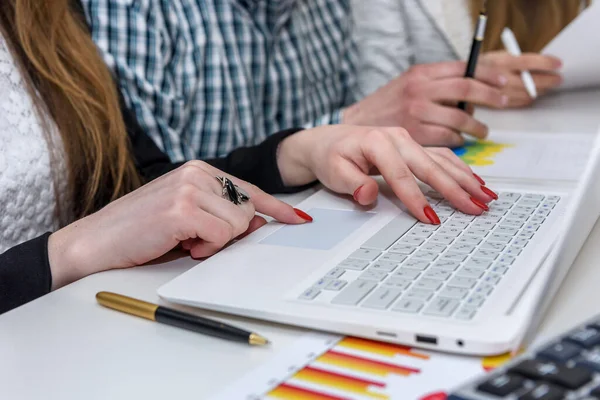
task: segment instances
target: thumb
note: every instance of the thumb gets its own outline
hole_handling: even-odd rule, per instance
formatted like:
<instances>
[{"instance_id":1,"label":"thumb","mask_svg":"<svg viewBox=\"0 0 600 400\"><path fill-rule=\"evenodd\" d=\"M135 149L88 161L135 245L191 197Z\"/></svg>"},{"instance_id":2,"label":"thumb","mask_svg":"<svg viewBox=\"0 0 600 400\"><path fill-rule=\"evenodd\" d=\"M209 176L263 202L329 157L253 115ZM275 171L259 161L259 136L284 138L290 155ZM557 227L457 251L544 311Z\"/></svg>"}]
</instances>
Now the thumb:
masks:
<instances>
[{"instance_id":1,"label":"thumb","mask_svg":"<svg viewBox=\"0 0 600 400\"><path fill-rule=\"evenodd\" d=\"M361 205L370 205L376 201L379 190L377 182L371 177L364 172L354 163L345 160L339 169L335 179L336 180L335 184L324 183L332 190L352 195L355 201Z\"/></svg>"}]
</instances>

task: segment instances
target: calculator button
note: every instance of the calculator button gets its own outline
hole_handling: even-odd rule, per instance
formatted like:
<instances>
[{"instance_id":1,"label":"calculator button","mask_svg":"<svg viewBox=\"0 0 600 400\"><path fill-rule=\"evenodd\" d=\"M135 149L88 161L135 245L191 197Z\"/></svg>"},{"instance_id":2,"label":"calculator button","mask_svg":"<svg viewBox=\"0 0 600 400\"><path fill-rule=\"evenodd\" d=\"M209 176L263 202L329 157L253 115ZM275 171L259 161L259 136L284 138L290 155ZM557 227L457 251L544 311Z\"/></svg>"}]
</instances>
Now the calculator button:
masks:
<instances>
[{"instance_id":1,"label":"calculator button","mask_svg":"<svg viewBox=\"0 0 600 400\"><path fill-rule=\"evenodd\" d=\"M590 348L600 344L600 331L594 328L590 327L584 327L576 331L568 336L565 340L567 341L586 348Z\"/></svg>"},{"instance_id":2,"label":"calculator button","mask_svg":"<svg viewBox=\"0 0 600 400\"><path fill-rule=\"evenodd\" d=\"M526 393L518 398L518 400L563 400L565 394L562 390L552 385L545 383L538 383L536 386Z\"/></svg>"},{"instance_id":3,"label":"calculator button","mask_svg":"<svg viewBox=\"0 0 600 400\"><path fill-rule=\"evenodd\" d=\"M568 389L578 389L592 380L592 373L588 370L584 368L576 366L571 368L559 363L533 360L525 360L510 369L510 372L536 380L551 382Z\"/></svg>"},{"instance_id":4,"label":"calculator button","mask_svg":"<svg viewBox=\"0 0 600 400\"><path fill-rule=\"evenodd\" d=\"M564 342L560 342L548 346L538 353L538 356L542 358L560 362L565 362L574 357L579 355L581 351L580 347L573 344L568 343Z\"/></svg>"},{"instance_id":5,"label":"calculator button","mask_svg":"<svg viewBox=\"0 0 600 400\"><path fill-rule=\"evenodd\" d=\"M587 352L579 358L575 360L576 365L589 369L596 372L600 372L600 351L596 350L595 351ZM600 395L600 388L597 393Z\"/></svg>"},{"instance_id":6,"label":"calculator button","mask_svg":"<svg viewBox=\"0 0 600 400\"><path fill-rule=\"evenodd\" d=\"M524 383L524 379L518 376L512 375L504 374L495 377L479 385L477 388L480 392L491 394L495 396L504 397L509 395L515 392L523 387Z\"/></svg>"}]
</instances>

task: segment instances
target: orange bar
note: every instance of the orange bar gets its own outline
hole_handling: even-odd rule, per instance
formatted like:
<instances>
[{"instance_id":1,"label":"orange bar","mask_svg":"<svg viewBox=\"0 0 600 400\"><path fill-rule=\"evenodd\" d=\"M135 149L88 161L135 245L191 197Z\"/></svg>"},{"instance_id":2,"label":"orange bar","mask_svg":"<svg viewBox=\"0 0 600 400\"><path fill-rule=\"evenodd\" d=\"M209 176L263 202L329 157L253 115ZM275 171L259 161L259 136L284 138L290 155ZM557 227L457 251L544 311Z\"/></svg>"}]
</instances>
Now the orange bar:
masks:
<instances>
[{"instance_id":1,"label":"orange bar","mask_svg":"<svg viewBox=\"0 0 600 400\"><path fill-rule=\"evenodd\" d=\"M307 367L297 373L293 378L303 381L347 392L359 394L363 396L370 397L376 399L388 399L388 397L382 394L372 393L369 390L369 386L374 385L381 387L385 387L385 384L377 382L361 379L316 368L311 367Z\"/></svg>"},{"instance_id":2,"label":"orange bar","mask_svg":"<svg viewBox=\"0 0 600 400\"><path fill-rule=\"evenodd\" d=\"M431 358L427 355L412 351L410 347L375 341L351 337L346 337L337 345L346 348L373 353L390 357L397 355L403 355L423 359L427 359Z\"/></svg>"},{"instance_id":3,"label":"orange bar","mask_svg":"<svg viewBox=\"0 0 600 400\"><path fill-rule=\"evenodd\" d=\"M279 386L267 394L267 397L284 400L348 400L348 398L344 398L321 393L307 389L298 387L285 383L284 383Z\"/></svg>"},{"instance_id":4,"label":"orange bar","mask_svg":"<svg viewBox=\"0 0 600 400\"><path fill-rule=\"evenodd\" d=\"M407 376L413 373L420 373L419 369L412 368L363 358L346 354L332 350L317 358L317 361L322 362L326 364L344 368L365 373L368 373L380 376L386 376L391 373Z\"/></svg>"}]
</instances>

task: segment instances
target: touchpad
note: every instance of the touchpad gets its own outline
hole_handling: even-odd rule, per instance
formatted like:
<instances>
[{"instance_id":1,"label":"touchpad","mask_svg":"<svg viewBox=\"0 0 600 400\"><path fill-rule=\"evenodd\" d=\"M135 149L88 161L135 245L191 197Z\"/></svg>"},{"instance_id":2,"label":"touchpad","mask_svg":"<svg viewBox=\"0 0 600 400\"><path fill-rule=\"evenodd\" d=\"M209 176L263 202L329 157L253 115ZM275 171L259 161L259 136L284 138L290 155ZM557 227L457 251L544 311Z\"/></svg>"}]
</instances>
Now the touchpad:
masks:
<instances>
[{"instance_id":1,"label":"touchpad","mask_svg":"<svg viewBox=\"0 0 600 400\"><path fill-rule=\"evenodd\" d=\"M285 246L319 250L327 250L331 249L350 235L358 230L369 220L376 214L371 212L314 208L306 211L313 217L313 222L299 225L287 225L279 229L259 242L262 244Z\"/></svg>"}]
</instances>

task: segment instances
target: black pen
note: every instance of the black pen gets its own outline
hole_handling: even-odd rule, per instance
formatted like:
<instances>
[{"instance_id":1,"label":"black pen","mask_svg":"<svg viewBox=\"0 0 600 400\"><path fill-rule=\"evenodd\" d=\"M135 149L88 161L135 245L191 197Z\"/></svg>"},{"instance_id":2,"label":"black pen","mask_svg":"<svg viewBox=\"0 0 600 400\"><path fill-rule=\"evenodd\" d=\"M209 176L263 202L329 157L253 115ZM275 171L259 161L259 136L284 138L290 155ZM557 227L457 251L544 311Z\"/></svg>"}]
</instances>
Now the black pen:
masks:
<instances>
[{"instance_id":1,"label":"black pen","mask_svg":"<svg viewBox=\"0 0 600 400\"><path fill-rule=\"evenodd\" d=\"M262 346L270 343L267 339L255 333L249 332L233 326L209 319L186 313L114 293L108 292L100 292L95 295L98 303L106 307L132 315L169 325L216 337L238 342L243 342L253 345Z\"/></svg>"},{"instance_id":2,"label":"black pen","mask_svg":"<svg viewBox=\"0 0 600 400\"><path fill-rule=\"evenodd\" d=\"M475 71L485 32L487 20L486 9L486 1L484 0L482 9L479 15L475 29L471 48L466 70L465 74L465 78L473 78L475 75ZM459 109L466 111L467 105L465 101L461 101L458 105Z\"/></svg>"}]
</instances>

